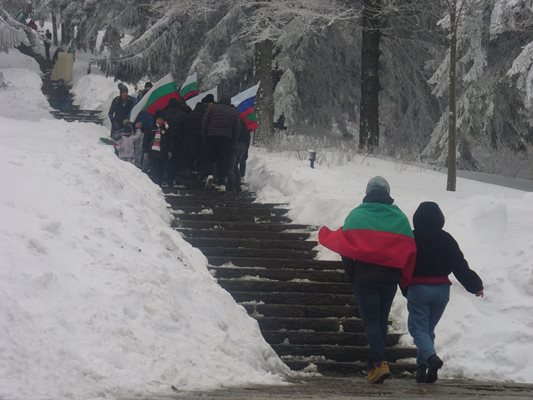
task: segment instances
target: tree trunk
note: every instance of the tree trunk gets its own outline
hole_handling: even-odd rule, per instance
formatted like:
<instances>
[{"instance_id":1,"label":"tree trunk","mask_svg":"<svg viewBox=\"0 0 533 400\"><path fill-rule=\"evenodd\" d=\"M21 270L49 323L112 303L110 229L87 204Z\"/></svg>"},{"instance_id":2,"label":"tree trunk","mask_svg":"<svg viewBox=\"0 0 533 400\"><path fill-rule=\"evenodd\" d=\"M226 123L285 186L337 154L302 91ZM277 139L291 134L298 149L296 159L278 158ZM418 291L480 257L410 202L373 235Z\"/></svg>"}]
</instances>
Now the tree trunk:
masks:
<instances>
[{"instance_id":1,"label":"tree trunk","mask_svg":"<svg viewBox=\"0 0 533 400\"><path fill-rule=\"evenodd\" d=\"M57 22L57 18L55 13L52 13L52 26L53 42L54 46L58 47L58 35Z\"/></svg>"},{"instance_id":2,"label":"tree trunk","mask_svg":"<svg viewBox=\"0 0 533 400\"><path fill-rule=\"evenodd\" d=\"M449 72L449 122L447 168L448 170L447 181L447 191L456 191L456 166L457 132L456 99L456 69L457 47L457 0L452 0L450 4L450 8L449 12L450 16L450 49Z\"/></svg>"},{"instance_id":3,"label":"tree trunk","mask_svg":"<svg viewBox=\"0 0 533 400\"><path fill-rule=\"evenodd\" d=\"M273 137L274 102L273 95L272 65L273 42L269 40L265 40L255 44L255 79L261 82L256 100L256 110L259 127L254 138L259 143L268 144Z\"/></svg>"},{"instance_id":4,"label":"tree trunk","mask_svg":"<svg viewBox=\"0 0 533 400\"><path fill-rule=\"evenodd\" d=\"M362 53L361 76L360 130L359 137L359 148L371 152L379 146L379 93L380 89L379 76L380 38L381 34L380 27L379 14L381 11L381 0L363 0L362 35Z\"/></svg>"}]
</instances>

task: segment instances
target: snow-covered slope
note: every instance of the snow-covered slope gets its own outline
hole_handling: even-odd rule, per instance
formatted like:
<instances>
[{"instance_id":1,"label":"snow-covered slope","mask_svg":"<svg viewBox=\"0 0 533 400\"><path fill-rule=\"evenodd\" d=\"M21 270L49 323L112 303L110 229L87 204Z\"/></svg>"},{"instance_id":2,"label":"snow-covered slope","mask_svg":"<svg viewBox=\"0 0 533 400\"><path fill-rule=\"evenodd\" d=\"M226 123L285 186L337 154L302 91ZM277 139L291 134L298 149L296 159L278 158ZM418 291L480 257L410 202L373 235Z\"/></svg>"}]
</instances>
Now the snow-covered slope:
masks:
<instances>
[{"instance_id":1,"label":"snow-covered slope","mask_svg":"<svg viewBox=\"0 0 533 400\"><path fill-rule=\"evenodd\" d=\"M218 285L207 270L205 257L169 227L171 217L159 188L137 169L114 156L112 148L98 144L98 137L107 135L107 129L95 125L58 121L43 116L39 122L0 117L0 312L0 398L9 400L110 398L171 393L171 384L180 389L204 389L227 385L280 382L286 368L261 336L257 323ZM0 97L0 108L39 110L46 100L39 91L20 102L15 98ZM27 83L12 79L9 90L22 94ZM0 54L0 64L12 55ZM21 57L22 65L31 65L30 60ZM36 73L25 71L28 78Z\"/></svg>"},{"instance_id":2,"label":"snow-covered slope","mask_svg":"<svg viewBox=\"0 0 533 400\"><path fill-rule=\"evenodd\" d=\"M389 181L394 202L411 218L419 203L428 200L439 203L446 217L445 229L455 237L472 268L478 272L484 282L486 296L481 300L465 291L456 280L452 286L451 299L443 318L437 328L437 350L445 362L442 376L533 382L533 317L531 310L533 303L533 194L464 179L458 179L458 192L445 192L446 175L415 166L362 157L341 165L335 165L335 154L322 154L322 159L332 161L312 169L305 162L288 158L280 154L255 151L249 161L247 179L262 201L290 203L290 217L297 223L324 225L336 228L342 225L348 212L362 201L368 180L375 175L381 175ZM399 293L394 304L392 315L397 330L406 333L406 302ZM338 259L338 256L321 247L321 257ZM413 343L408 335L403 340Z\"/></svg>"}]
</instances>

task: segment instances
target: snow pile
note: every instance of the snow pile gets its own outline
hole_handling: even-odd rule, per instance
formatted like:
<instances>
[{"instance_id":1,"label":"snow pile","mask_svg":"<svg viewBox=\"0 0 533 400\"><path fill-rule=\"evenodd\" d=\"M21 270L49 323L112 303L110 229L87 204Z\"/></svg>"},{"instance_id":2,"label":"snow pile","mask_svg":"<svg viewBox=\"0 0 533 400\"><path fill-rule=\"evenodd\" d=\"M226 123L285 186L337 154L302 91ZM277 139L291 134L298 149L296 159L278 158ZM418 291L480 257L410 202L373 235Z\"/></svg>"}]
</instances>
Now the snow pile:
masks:
<instances>
[{"instance_id":1,"label":"snow pile","mask_svg":"<svg viewBox=\"0 0 533 400\"><path fill-rule=\"evenodd\" d=\"M533 194L464 179L458 179L458 192L445 192L446 175L419 167L362 157L344 165L309 167L307 162L289 159L280 155L254 150L248 163L247 179L252 189L258 193L260 201L277 202L289 202L291 210L289 216L297 223L325 225L335 228L341 226L347 213L362 201L368 180L375 175L382 175L389 181L394 201L410 219L420 202L428 200L435 201L441 206L446 218L445 228L456 238L472 268L477 271L484 281L486 297L481 300L468 293L456 281L452 287L450 303L437 329L437 350L445 362L442 376L533 382L533 316L530 311L533 300L533 216L531 209ZM405 299L399 293L391 313L398 331L407 332L406 324L407 314ZM322 258L339 259L336 255L321 247L320 254ZM403 341L412 342L408 335Z\"/></svg>"},{"instance_id":2,"label":"snow pile","mask_svg":"<svg viewBox=\"0 0 533 400\"><path fill-rule=\"evenodd\" d=\"M171 384L181 390L205 389L226 385L279 382L286 368L262 337L257 324L216 282L207 270L205 257L168 226L171 217L159 189L135 167L116 158L111 148L98 143L98 137L107 135L107 129L90 124L69 123L49 118L36 122L11 119L0 116L2 131L0 145L1 194L0 199L0 334L0 398L9 400L125 398L169 394ZM25 104L1 97L1 108L37 110L47 100L38 92L24 98ZM26 81L9 81L14 94L26 90ZM10 68L1 68L0 72L9 77ZM36 73L27 71L20 75L26 77Z\"/></svg>"},{"instance_id":3,"label":"snow pile","mask_svg":"<svg viewBox=\"0 0 533 400\"><path fill-rule=\"evenodd\" d=\"M17 50L11 49L8 54L4 53L0 53L0 71L3 76L4 85L0 84L0 116L18 119L22 119L37 120L50 117L50 108L48 102L42 94L41 89L42 84L39 67L36 61L30 57L24 55Z\"/></svg>"}]
</instances>

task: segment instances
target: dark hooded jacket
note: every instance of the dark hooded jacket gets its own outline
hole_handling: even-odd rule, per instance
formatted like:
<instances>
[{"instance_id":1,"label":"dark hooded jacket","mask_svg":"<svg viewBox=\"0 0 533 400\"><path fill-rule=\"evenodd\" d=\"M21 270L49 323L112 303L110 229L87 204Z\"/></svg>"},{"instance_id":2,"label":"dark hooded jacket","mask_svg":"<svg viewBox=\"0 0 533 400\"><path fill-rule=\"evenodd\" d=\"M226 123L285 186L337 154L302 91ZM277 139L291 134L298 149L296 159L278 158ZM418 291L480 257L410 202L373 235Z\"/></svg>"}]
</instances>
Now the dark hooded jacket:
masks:
<instances>
[{"instance_id":1,"label":"dark hooded jacket","mask_svg":"<svg viewBox=\"0 0 533 400\"><path fill-rule=\"evenodd\" d=\"M241 124L239 115L233 106L231 106L231 100L226 96L222 96L220 102L209 107L202 120L202 138L205 143L207 137L216 136L225 137L231 139L233 143L236 143L239 137Z\"/></svg>"},{"instance_id":2,"label":"dark hooded jacket","mask_svg":"<svg viewBox=\"0 0 533 400\"><path fill-rule=\"evenodd\" d=\"M482 280L469 266L462 253L456 240L447 232L442 229L445 221L444 215L437 204L433 202L422 202L413 216L414 233L417 249L416 263L411 284L451 284L448 276L451 272L469 292L474 294L483 289Z\"/></svg>"}]
</instances>

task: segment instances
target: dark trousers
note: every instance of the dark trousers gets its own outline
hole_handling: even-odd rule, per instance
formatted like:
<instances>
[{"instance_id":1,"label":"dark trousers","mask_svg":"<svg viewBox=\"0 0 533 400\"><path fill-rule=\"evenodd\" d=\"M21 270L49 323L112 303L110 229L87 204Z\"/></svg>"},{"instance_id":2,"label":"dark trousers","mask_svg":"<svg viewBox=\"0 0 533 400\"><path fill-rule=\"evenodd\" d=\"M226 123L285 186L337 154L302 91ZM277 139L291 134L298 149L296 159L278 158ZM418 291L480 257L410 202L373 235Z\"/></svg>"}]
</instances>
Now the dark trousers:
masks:
<instances>
[{"instance_id":1,"label":"dark trousers","mask_svg":"<svg viewBox=\"0 0 533 400\"><path fill-rule=\"evenodd\" d=\"M392 303L396 293L397 287L397 283L382 282L364 282L358 281L354 275L347 272L347 276L352 286L360 316L363 321L369 347L369 366L379 362L387 361L386 352L386 340L388 325L388 319Z\"/></svg>"},{"instance_id":2,"label":"dark trousers","mask_svg":"<svg viewBox=\"0 0 533 400\"><path fill-rule=\"evenodd\" d=\"M168 160L155 156L151 156L150 163L150 176L153 182L159 185L162 183L166 169L166 161Z\"/></svg>"},{"instance_id":3,"label":"dark trousers","mask_svg":"<svg viewBox=\"0 0 533 400\"><path fill-rule=\"evenodd\" d=\"M220 184L223 184L226 177L228 178L228 186L233 188L234 182L232 168L232 163L233 139L231 138L220 136L208 136L206 145L207 147L207 155L208 163L211 167L215 163L217 178Z\"/></svg>"},{"instance_id":4,"label":"dark trousers","mask_svg":"<svg viewBox=\"0 0 533 400\"><path fill-rule=\"evenodd\" d=\"M240 175L241 178L245 176L246 170L246 162L248 158L248 148L246 148L244 153L238 165L239 165Z\"/></svg>"},{"instance_id":5,"label":"dark trousers","mask_svg":"<svg viewBox=\"0 0 533 400\"><path fill-rule=\"evenodd\" d=\"M233 147L232 162L233 166L232 169L234 186L229 189L237 193L242 192L241 183L241 171L240 166L243 159L246 153L247 148L245 143L241 142L237 142Z\"/></svg>"},{"instance_id":6,"label":"dark trousers","mask_svg":"<svg viewBox=\"0 0 533 400\"><path fill-rule=\"evenodd\" d=\"M46 57L47 60L50 61L50 45L44 45Z\"/></svg>"}]
</instances>

